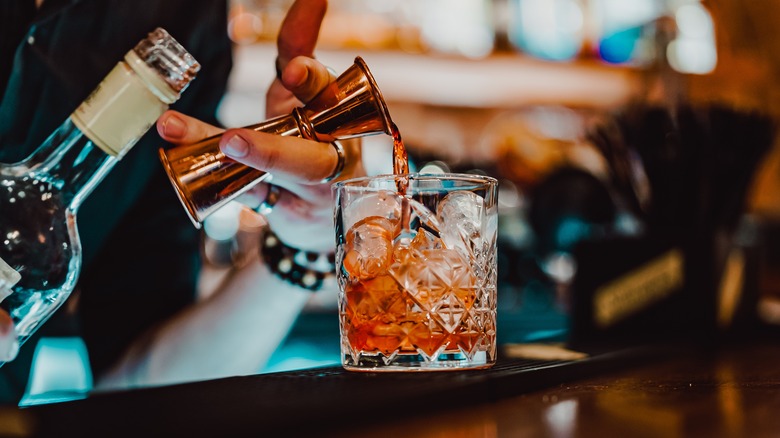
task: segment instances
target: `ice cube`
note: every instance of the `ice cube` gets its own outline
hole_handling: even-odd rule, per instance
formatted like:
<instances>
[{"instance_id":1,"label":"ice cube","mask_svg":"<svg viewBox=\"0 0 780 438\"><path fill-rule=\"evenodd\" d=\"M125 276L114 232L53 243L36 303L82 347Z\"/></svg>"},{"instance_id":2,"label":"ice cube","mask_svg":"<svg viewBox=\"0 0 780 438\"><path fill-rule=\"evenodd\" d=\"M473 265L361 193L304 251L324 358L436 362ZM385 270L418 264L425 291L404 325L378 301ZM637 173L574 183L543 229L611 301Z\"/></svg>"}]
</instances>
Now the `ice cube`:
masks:
<instances>
[{"instance_id":1,"label":"ice cube","mask_svg":"<svg viewBox=\"0 0 780 438\"><path fill-rule=\"evenodd\" d=\"M482 247L482 229L484 205L483 198L469 191L457 191L449 194L440 202L437 208L437 214L441 229L441 238L446 248L455 249L465 256L472 257L474 251Z\"/></svg>"},{"instance_id":2,"label":"ice cube","mask_svg":"<svg viewBox=\"0 0 780 438\"><path fill-rule=\"evenodd\" d=\"M442 242L439 237L423 228L420 228L414 233L407 236L400 236L396 238L394 243L393 258L394 262L402 264L417 263L424 257L423 252L429 250L436 250L444 248Z\"/></svg>"},{"instance_id":3,"label":"ice cube","mask_svg":"<svg viewBox=\"0 0 780 438\"><path fill-rule=\"evenodd\" d=\"M352 278L363 280L373 278L386 273L392 261L394 224L386 218L377 216L372 216L357 222L347 233L344 251L343 267Z\"/></svg>"},{"instance_id":4,"label":"ice cube","mask_svg":"<svg viewBox=\"0 0 780 438\"><path fill-rule=\"evenodd\" d=\"M419 219L420 225L437 234L441 232L441 226L435 213L431 211L422 203L413 199L409 199L409 204L413 213L411 220L413 223L415 219Z\"/></svg>"},{"instance_id":5,"label":"ice cube","mask_svg":"<svg viewBox=\"0 0 780 438\"><path fill-rule=\"evenodd\" d=\"M412 241L410 245L413 249L417 251L422 252L426 250L435 250L442 249L443 247L441 239L433 234L424 229L419 229L416 235Z\"/></svg>"},{"instance_id":6,"label":"ice cube","mask_svg":"<svg viewBox=\"0 0 780 438\"><path fill-rule=\"evenodd\" d=\"M392 191L379 191L359 196L350 202L342 208L343 225L345 229L350 229L358 222L369 217L380 217L385 218L394 223L400 223L401 213L401 196Z\"/></svg>"}]
</instances>

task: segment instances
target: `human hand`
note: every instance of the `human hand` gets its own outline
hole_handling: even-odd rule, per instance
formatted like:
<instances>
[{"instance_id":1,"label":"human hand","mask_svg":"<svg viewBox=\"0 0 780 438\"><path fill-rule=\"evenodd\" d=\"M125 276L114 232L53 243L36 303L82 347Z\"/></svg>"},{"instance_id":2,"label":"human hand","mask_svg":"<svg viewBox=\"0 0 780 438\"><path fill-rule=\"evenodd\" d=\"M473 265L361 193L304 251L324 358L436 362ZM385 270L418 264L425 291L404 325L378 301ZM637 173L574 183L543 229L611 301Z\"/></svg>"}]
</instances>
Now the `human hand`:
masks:
<instances>
[{"instance_id":1,"label":"human hand","mask_svg":"<svg viewBox=\"0 0 780 438\"><path fill-rule=\"evenodd\" d=\"M162 138L173 144L187 144L221 133L220 148L224 154L239 162L270 173L274 185L282 188L277 203L266 217L271 227L280 239L292 246L317 252L332 251L334 242L332 227L332 196L329 183L322 183L323 179L331 175L337 166L339 158L334 146L326 143L319 143L295 137L286 137L245 129L230 129L225 131L174 111L168 111L158 120L157 127ZM327 86L334 78L325 66L313 58L313 52L327 4L325 0L297 0L290 9L279 32L277 66L282 74L269 87L267 95L267 117L288 113L295 107L306 103ZM359 144L354 141L342 142L345 150L345 165L338 179L364 175ZM268 184L260 183L242 197L250 203L259 204L268 194Z\"/></svg>"},{"instance_id":2,"label":"human hand","mask_svg":"<svg viewBox=\"0 0 780 438\"><path fill-rule=\"evenodd\" d=\"M9 313L4 309L0 307L0 364L10 361L16 358L19 348L18 334L16 330L14 322ZM7 299L14 293L13 288L21 278L20 273L7 264L0 257L0 302Z\"/></svg>"},{"instance_id":3,"label":"human hand","mask_svg":"<svg viewBox=\"0 0 780 438\"><path fill-rule=\"evenodd\" d=\"M9 314L4 309L0 309L0 363L14 360L18 352L18 346L17 335L14 324Z\"/></svg>"}]
</instances>

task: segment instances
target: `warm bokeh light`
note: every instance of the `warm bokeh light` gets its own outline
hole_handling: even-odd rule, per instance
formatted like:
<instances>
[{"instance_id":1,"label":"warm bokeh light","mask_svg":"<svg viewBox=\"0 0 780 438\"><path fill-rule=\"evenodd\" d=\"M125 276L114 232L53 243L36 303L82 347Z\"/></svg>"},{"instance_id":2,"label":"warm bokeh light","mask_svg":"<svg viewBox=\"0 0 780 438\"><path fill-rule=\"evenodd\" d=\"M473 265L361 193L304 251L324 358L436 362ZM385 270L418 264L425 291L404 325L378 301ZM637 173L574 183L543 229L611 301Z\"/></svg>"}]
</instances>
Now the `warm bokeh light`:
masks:
<instances>
[{"instance_id":1,"label":"warm bokeh light","mask_svg":"<svg viewBox=\"0 0 780 438\"><path fill-rule=\"evenodd\" d=\"M420 9L421 17L421 36L424 42L433 50L439 52L457 54L470 58L479 58L489 55L493 49L494 31L490 9L490 3L483 0L431 0L421 3Z\"/></svg>"},{"instance_id":2,"label":"warm bokeh light","mask_svg":"<svg viewBox=\"0 0 780 438\"><path fill-rule=\"evenodd\" d=\"M692 1L677 8L674 15L677 24L678 34L677 38L668 45L666 53L669 63L674 69L682 73L705 74L712 72L717 64L717 52L713 21L710 14L703 5Z\"/></svg>"}]
</instances>

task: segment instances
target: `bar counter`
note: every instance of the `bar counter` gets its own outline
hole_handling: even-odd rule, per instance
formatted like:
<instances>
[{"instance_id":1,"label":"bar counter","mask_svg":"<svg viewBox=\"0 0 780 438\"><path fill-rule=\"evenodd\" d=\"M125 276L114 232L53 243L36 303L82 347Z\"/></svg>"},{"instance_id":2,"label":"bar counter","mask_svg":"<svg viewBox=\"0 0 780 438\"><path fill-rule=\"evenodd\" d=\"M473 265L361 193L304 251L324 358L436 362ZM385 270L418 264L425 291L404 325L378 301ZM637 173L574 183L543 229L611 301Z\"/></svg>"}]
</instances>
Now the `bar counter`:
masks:
<instances>
[{"instance_id":1,"label":"bar counter","mask_svg":"<svg viewBox=\"0 0 780 438\"><path fill-rule=\"evenodd\" d=\"M491 371L387 374L346 372L336 367L239 377L95 395L81 400L22 408L0 409L1 436L334 436L475 437L601 437L606 436L639 437L750 437L777 436L780 430L780 342L772 339L733 342L714 348L661 348L622 360L593 361L590 365L568 369L554 366L530 374L523 370L536 362L503 357Z\"/></svg>"},{"instance_id":2,"label":"bar counter","mask_svg":"<svg viewBox=\"0 0 780 438\"><path fill-rule=\"evenodd\" d=\"M470 408L463 408L436 415L383 427L389 436L430 437L633 437L776 437L780 435L780 341L739 346L733 345L714 351L698 351L675 357L669 357L644 365L553 386L549 388ZM358 437L361 433L345 433L343 437Z\"/></svg>"}]
</instances>

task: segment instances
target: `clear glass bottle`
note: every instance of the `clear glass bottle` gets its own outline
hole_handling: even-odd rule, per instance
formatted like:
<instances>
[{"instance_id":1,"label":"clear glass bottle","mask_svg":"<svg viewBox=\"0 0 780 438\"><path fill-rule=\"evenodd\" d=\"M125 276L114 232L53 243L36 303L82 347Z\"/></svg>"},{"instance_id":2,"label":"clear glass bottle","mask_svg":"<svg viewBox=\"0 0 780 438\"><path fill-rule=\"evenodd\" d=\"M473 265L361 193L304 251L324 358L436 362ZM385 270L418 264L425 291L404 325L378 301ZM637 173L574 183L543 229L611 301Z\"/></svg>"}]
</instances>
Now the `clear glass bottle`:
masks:
<instances>
[{"instance_id":1,"label":"clear glass bottle","mask_svg":"<svg viewBox=\"0 0 780 438\"><path fill-rule=\"evenodd\" d=\"M12 164L0 164L0 307L9 313L15 325L17 343L5 360L13 358L23 342L56 311L74 289L81 267L81 247L76 222L76 215L80 205L111 169L148 130L194 78L200 66L190 54L163 29L158 28L130 50L78 108L25 160Z\"/></svg>"}]
</instances>

